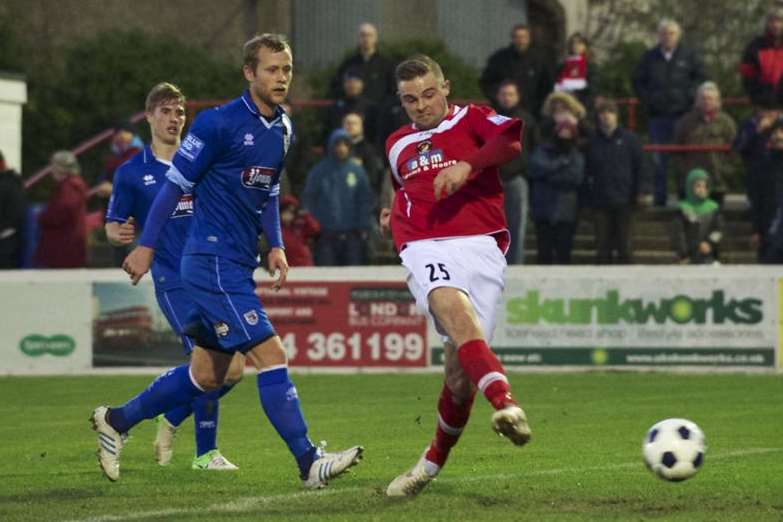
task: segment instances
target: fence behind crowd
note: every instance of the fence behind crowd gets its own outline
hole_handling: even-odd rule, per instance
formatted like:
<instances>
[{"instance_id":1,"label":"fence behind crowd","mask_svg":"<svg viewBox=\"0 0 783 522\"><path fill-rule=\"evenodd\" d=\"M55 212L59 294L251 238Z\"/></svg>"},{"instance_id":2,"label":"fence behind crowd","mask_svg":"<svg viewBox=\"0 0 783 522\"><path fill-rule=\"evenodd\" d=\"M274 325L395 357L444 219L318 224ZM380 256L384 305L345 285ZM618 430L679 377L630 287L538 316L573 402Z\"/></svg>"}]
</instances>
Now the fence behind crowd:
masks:
<instances>
[{"instance_id":1,"label":"fence behind crowd","mask_svg":"<svg viewBox=\"0 0 783 522\"><path fill-rule=\"evenodd\" d=\"M700 267L660 267L651 275L648 267L510 267L492 346L507 368L563 370L626 369L638 370L741 371L780 371L783 334L783 269L766 266ZM0 332L0 375L81 374L100 372L153 371L185 361L180 344L160 312L149 277L135 288L119 270L0 272L0 309L6 324ZM442 341L425 317L418 314L401 267L352 267L349 273L343 269L297 268L290 273L287 286L275 293L265 272L257 271L257 292L288 353L292 367L308 371L427 371L440 368L443 361Z\"/></svg>"}]
</instances>

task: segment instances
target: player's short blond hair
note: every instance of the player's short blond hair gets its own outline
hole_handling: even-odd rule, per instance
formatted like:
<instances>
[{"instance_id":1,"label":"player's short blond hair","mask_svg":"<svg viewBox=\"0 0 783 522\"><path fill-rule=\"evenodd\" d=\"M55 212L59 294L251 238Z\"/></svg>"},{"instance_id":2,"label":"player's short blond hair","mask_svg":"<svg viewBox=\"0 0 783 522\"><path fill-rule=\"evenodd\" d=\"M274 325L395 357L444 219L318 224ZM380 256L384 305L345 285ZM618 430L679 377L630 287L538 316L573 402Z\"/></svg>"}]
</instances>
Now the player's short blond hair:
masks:
<instances>
[{"instance_id":1,"label":"player's short blond hair","mask_svg":"<svg viewBox=\"0 0 783 522\"><path fill-rule=\"evenodd\" d=\"M179 88L173 84L168 82L161 82L153 87L148 94L145 103L145 111L149 113L154 112L155 108L171 101L174 101L183 105L186 103L186 98Z\"/></svg>"},{"instance_id":2,"label":"player's short blond hair","mask_svg":"<svg viewBox=\"0 0 783 522\"><path fill-rule=\"evenodd\" d=\"M441 67L435 60L424 54L419 54L410 57L402 62L396 67L395 76L398 83L402 81L407 81L424 76L431 72L440 83L444 82L445 78Z\"/></svg>"},{"instance_id":3,"label":"player's short blond hair","mask_svg":"<svg viewBox=\"0 0 783 522\"><path fill-rule=\"evenodd\" d=\"M290 54L291 48L284 34L264 33L253 37L244 44L243 49L243 66L246 66L255 71L259 62L258 55L259 49L266 48L276 53L287 50Z\"/></svg>"}]
</instances>

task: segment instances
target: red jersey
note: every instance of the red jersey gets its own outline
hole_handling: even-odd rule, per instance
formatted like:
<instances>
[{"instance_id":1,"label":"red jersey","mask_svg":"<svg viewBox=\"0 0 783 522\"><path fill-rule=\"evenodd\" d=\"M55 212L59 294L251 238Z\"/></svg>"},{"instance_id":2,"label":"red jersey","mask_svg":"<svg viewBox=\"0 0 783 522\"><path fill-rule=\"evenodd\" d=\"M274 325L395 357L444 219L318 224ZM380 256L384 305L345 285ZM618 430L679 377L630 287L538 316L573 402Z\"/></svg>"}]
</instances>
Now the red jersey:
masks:
<instances>
[{"instance_id":1,"label":"red jersey","mask_svg":"<svg viewBox=\"0 0 783 522\"><path fill-rule=\"evenodd\" d=\"M499 115L488 108L469 105L465 107L450 106L446 117L434 129L418 130L411 124L400 128L386 140L386 150L396 191L392 206L391 229L396 248L400 252L408 242L425 239L437 239L476 235L493 235L503 253L507 250L510 240L505 216L503 190L498 168L494 166L472 173L467 183L453 194L439 201L435 199L433 182L440 170L467 159L489 140L513 126L522 126L519 120Z\"/></svg>"}]
</instances>

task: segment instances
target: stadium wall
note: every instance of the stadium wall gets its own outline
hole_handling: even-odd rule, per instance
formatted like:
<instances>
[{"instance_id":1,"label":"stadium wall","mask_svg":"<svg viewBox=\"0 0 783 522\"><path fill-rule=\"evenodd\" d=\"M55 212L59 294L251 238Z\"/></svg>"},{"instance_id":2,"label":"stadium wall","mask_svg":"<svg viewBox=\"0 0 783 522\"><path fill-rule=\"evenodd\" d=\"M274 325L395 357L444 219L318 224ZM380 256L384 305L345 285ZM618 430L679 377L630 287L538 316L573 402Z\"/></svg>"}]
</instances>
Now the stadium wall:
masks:
<instances>
[{"instance_id":1,"label":"stadium wall","mask_svg":"<svg viewBox=\"0 0 783 522\"><path fill-rule=\"evenodd\" d=\"M589 370L604 369L714 371L781 371L783 273L781 269L759 266L687 267L514 267L508 269L506 291L499 309L493 347L508 369L535 370ZM0 271L0 374L12 375L150 372L181 363L184 359L179 342L160 314L149 278L133 288L120 270ZM441 366L443 353L441 339L423 316L417 314L401 267L358 267L350 268L299 268L292 270L287 287L275 293L265 272L257 271L258 292L289 353L291 365L301 371L430 371Z\"/></svg>"}]
</instances>

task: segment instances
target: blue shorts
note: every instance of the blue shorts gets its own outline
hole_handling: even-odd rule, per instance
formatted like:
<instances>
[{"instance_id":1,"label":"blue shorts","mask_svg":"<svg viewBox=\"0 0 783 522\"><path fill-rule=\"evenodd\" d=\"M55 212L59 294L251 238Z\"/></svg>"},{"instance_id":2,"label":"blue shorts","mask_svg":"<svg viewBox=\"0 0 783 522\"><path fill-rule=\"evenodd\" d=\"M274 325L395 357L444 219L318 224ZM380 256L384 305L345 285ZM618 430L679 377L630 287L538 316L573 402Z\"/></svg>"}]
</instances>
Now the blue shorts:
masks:
<instances>
[{"instance_id":1,"label":"blue shorts","mask_svg":"<svg viewBox=\"0 0 783 522\"><path fill-rule=\"evenodd\" d=\"M181 264L181 276L185 289L195 305L194 311L189 319L187 329L189 335L194 331L193 324L201 328L197 338L197 345L205 344L205 348L215 349L230 353L238 352L245 353L257 345L276 335L255 291L256 285L252 277L254 269L227 259L211 255L184 255Z\"/></svg>"},{"instance_id":2,"label":"blue shorts","mask_svg":"<svg viewBox=\"0 0 783 522\"><path fill-rule=\"evenodd\" d=\"M185 326L194 309L195 305L183 288L175 288L160 292L156 292L156 298L160 308L174 332L181 338L184 351L186 355L190 355L193 349L193 342L184 332Z\"/></svg>"}]
</instances>

